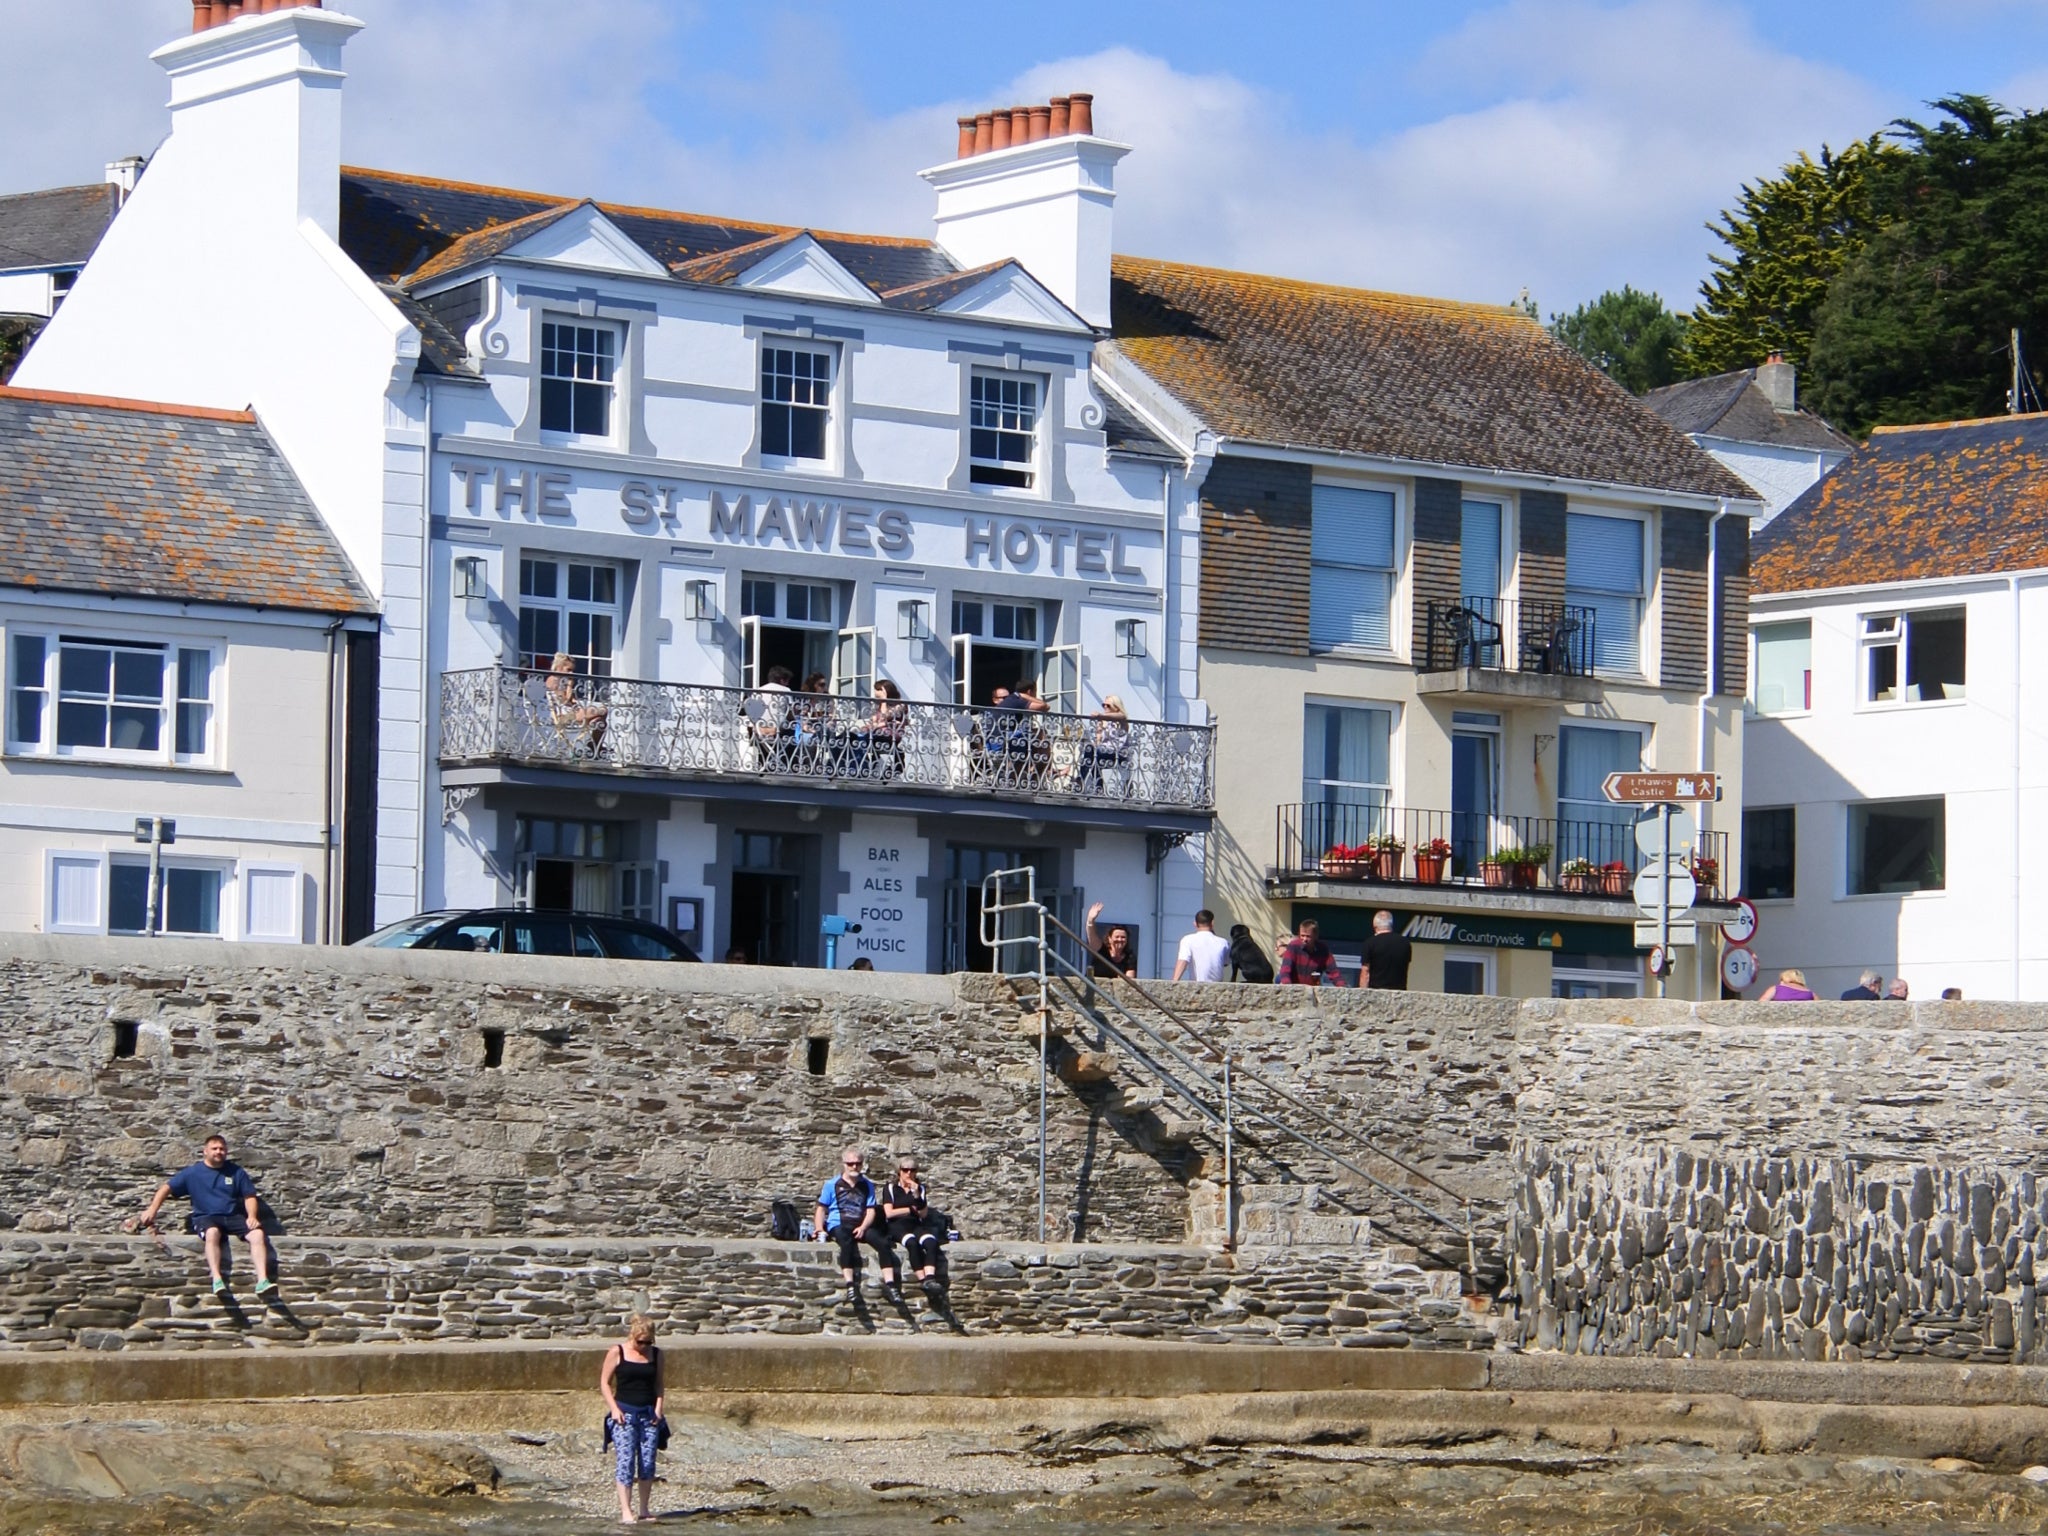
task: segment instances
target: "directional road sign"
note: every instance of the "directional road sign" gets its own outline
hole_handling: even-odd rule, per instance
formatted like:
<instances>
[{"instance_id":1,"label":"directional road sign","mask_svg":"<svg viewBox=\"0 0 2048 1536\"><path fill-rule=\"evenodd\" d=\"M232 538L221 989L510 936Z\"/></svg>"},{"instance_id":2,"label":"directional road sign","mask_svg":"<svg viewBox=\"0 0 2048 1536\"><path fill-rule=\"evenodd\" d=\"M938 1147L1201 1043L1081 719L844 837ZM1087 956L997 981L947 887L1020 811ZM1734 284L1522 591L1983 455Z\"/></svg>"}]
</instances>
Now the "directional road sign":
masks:
<instances>
[{"instance_id":1,"label":"directional road sign","mask_svg":"<svg viewBox=\"0 0 2048 1536\"><path fill-rule=\"evenodd\" d=\"M1634 804L1662 804L1680 802L1709 802L1719 799L1717 775L1713 773L1618 772L1607 775L1602 787L1605 798L1611 802Z\"/></svg>"},{"instance_id":2,"label":"directional road sign","mask_svg":"<svg viewBox=\"0 0 2048 1536\"><path fill-rule=\"evenodd\" d=\"M1633 886L1633 894L1640 910L1651 917L1667 905L1673 913L1689 910L1697 899L1697 885L1690 871L1681 860L1674 859L1668 867L1658 863L1649 864L1638 873Z\"/></svg>"}]
</instances>

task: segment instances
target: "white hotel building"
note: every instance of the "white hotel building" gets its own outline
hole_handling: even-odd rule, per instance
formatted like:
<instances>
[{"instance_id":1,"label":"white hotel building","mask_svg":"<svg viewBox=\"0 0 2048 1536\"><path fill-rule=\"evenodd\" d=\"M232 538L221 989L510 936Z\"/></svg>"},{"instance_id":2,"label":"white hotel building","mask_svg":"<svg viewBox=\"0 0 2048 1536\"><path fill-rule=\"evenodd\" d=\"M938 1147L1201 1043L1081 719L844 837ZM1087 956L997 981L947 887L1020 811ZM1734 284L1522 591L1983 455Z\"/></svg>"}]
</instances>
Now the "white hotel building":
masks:
<instances>
[{"instance_id":1,"label":"white hotel building","mask_svg":"<svg viewBox=\"0 0 2048 1536\"><path fill-rule=\"evenodd\" d=\"M254 409L381 604L374 916L511 903L618 910L675 925L705 954L817 964L823 917L859 923L837 955L913 971L981 964L973 895L985 871L1029 861L1073 921L1086 900L1135 928L1145 970L1157 972L1203 891L1188 839L1213 815L1212 729L1195 689L1194 491L1207 467L1165 447L1094 365L1109 316L1112 171L1126 149L1093 133L1085 96L984 119L954 160L924 173L937 195L937 241L813 233L349 169L339 163L344 47L362 23L332 10L254 1L196 6L197 30L154 55L171 80L172 132L17 378L19 385ZM1053 712L1030 717L987 709L997 686L1037 684ZM790 698L769 687L778 670L825 677L825 694ZM905 702L879 712L873 685L886 678ZM1095 718L1115 695L1130 725Z\"/></svg>"}]
</instances>

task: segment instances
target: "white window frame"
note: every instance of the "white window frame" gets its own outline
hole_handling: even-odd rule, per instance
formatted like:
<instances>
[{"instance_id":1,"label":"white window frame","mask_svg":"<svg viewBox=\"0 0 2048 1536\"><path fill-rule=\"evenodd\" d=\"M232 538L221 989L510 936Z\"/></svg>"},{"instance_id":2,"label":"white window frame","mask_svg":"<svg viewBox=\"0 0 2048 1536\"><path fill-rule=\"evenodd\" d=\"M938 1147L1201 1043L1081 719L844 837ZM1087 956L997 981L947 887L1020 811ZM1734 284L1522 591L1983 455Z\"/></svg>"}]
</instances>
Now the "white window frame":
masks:
<instances>
[{"instance_id":1,"label":"white window frame","mask_svg":"<svg viewBox=\"0 0 2048 1536\"><path fill-rule=\"evenodd\" d=\"M1505 601L1513 585L1512 546L1510 539L1510 504L1503 494L1462 495L1459 508L1460 528L1459 594L1461 603L1476 597L1496 602ZM1499 547L1496 553L1496 590L1490 593L1467 593L1463 558L1464 548L1464 511L1475 504L1492 507L1496 512Z\"/></svg>"},{"instance_id":2,"label":"white window frame","mask_svg":"<svg viewBox=\"0 0 2048 1536\"><path fill-rule=\"evenodd\" d=\"M1856 616L1857 659L1856 710L1877 712L1959 705L1967 701L1969 611L1966 604L1949 603L1859 612ZM1934 617L1960 616L1964 629L1965 667L1960 696L1920 700L1907 697L1914 621ZM1896 649L1896 698L1884 699L1874 697L1875 653L1888 647ZM1875 628L1888 622L1892 626L1888 631Z\"/></svg>"},{"instance_id":3,"label":"white window frame","mask_svg":"<svg viewBox=\"0 0 2048 1536\"><path fill-rule=\"evenodd\" d=\"M1329 480L1315 482L1311 489L1309 622L1312 653L1389 658L1398 656L1404 648L1405 632L1402 574L1405 568L1409 538L1407 500L1400 486L1386 483ZM1317 558L1314 551L1314 495L1326 491L1356 491L1388 496L1391 500L1390 563L1385 567ZM1386 582L1387 639L1384 646L1364 642L1319 640L1315 638L1315 573L1318 567L1336 571L1382 575Z\"/></svg>"},{"instance_id":4,"label":"white window frame","mask_svg":"<svg viewBox=\"0 0 2048 1536\"><path fill-rule=\"evenodd\" d=\"M1631 985L1634 991L1622 995L1640 998L1644 995L1642 967L1639 960L1632 971L1620 968L1608 969L1592 969L1557 965L1554 952L1551 973L1553 989L1557 981L1578 982L1603 988ZM1603 989L1602 997L1612 996Z\"/></svg>"},{"instance_id":5,"label":"white window frame","mask_svg":"<svg viewBox=\"0 0 2048 1536\"><path fill-rule=\"evenodd\" d=\"M1630 669L1610 667L1599 663L1600 634L1597 625L1594 637L1594 668L1597 675L1627 678L1649 678L1652 660L1648 643L1656 552L1650 515L1618 506L1571 504L1567 508L1564 603L1568 606L1587 607L1595 605L1578 602L1570 582L1569 547L1569 519L1578 516L1636 523L1639 529L1639 565L1634 599L1634 666ZM1629 595L1595 588L1580 588L1575 591L1612 599Z\"/></svg>"},{"instance_id":6,"label":"white window frame","mask_svg":"<svg viewBox=\"0 0 2048 1536\"><path fill-rule=\"evenodd\" d=\"M1050 395L1049 379L1039 373L975 367L970 373L968 394L967 441L970 487L976 491L1017 494L1040 494L1044 483L1045 421ZM978 430L995 430L999 436L1022 436L1020 429L1000 425L1000 417L1017 407L999 399L991 408L975 400L978 387L1007 384L1029 385L1035 394L1030 430L1030 453L1026 462L977 456L974 452L974 433ZM999 423L995 428L979 427L976 413L990 408L998 413ZM1012 484L1005 480L981 478L982 474L1021 474L1022 484Z\"/></svg>"},{"instance_id":7,"label":"white window frame","mask_svg":"<svg viewBox=\"0 0 2048 1536\"><path fill-rule=\"evenodd\" d=\"M1841 898L1846 901L1883 901L1940 899L1947 894L1946 869L1948 851L1947 794L1928 794L1853 800L1844 803L1839 824L1842 830L1842 857L1839 867ZM1859 811L1866 819L1873 810L1881 812L1889 807L1930 805L1940 807L1941 849L1940 853L1941 883L1890 890L1857 890L1854 873L1860 854L1857 826Z\"/></svg>"},{"instance_id":8,"label":"white window frame","mask_svg":"<svg viewBox=\"0 0 2048 1536\"><path fill-rule=\"evenodd\" d=\"M839 394L840 364L837 348L785 337L764 336L759 343L757 377L758 388L757 417L761 463L771 467L803 467L830 470L837 466L837 402ZM770 400L770 360L773 353L785 353L823 360L825 365L824 404ZM821 418L821 452L816 456L774 453L768 447L768 410L775 405L791 406L792 410L817 411ZM791 374L792 394L798 383L815 384L815 379L799 381Z\"/></svg>"},{"instance_id":9,"label":"white window frame","mask_svg":"<svg viewBox=\"0 0 2048 1536\"><path fill-rule=\"evenodd\" d=\"M5 747L6 755L111 764L213 768L221 765L227 646L219 637L171 637L142 640L116 632L68 633L64 627L10 626L4 636L4 681ZM153 750L61 745L58 736L63 694L61 675L62 654L67 644L159 656L159 746ZM194 753L178 750L182 662L187 653L205 654L208 686L205 750ZM17 687L16 646L25 641L39 642L43 648L42 687ZM40 733L33 742L15 734L17 692L38 692L41 696Z\"/></svg>"},{"instance_id":10,"label":"white window frame","mask_svg":"<svg viewBox=\"0 0 2048 1536\"><path fill-rule=\"evenodd\" d=\"M1451 947L1444 949L1443 960L1446 970L1452 962L1476 963L1481 969L1483 991L1476 994L1466 994L1487 997L1498 997L1498 956L1494 950L1469 947Z\"/></svg>"},{"instance_id":11,"label":"white window frame","mask_svg":"<svg viewBox=\"0 0 2048 1536\"><path fill-rule=\"evenodd\" d=\"M563 313L543 312L534 334L534 387L536 394L534 417L544 441L588 445L612 445L618 440L624 399L621 383L625 372L626 328L615 322ZM601 380L546 372L549 328L587 332L610 337L609 377ZM594 433L574 430L576 385L602 384L605 389L605 431ZM548 382L567 382L572 385L570 414L572 426L567 429L546 426L546 395ZM593 362L599 349L592 348Z\"/></svg>"},{"instance_id":12,"label":"white window frame","mask_svg":"<svg viewBox=\"0 0 2048 1536\"><path fill-rule=\"evenodd\" d=\"M159 876L166 893L171 872L196 870L216 873L220 876L215 914L215 931L211 933L182 931L172 932L163 927L167 914L167 902L160 892L156 936L192 939L226 940L236 936L240 912L236 862L230 859L172 856L167 854L160 859ZM101 916L106 932L127 935L141 934L139 929L111 929L111 875L114 867L149 866L148 854L109 853L106 863L106 883L103 890Z\"/></svg>"},{"instance_id":13,"label":"white window frame","mask_svg":"<svg viewBox=\"0 0 2048 1536\"><path fill-rule=\"evenodd\" d=\"M625 571L618 562L529 548L518 553L517 598L519 616L529 609L554 612L559 626L555 651L565 651L572 657L579 675L610 677L624 645ZM581 652L570 644L569 634L574 616L610 618L608 649L600 665L593 646ZM611 572L614 594L610 602L569 597L571 568L576 566ZM529 595L526 590L528 564L550 564L556 568L556 591L554 595ZM514 638L521 664L540 671L549 670L554 652L527 651L524 633L516 632Z\"/></svg>"}]
</instances>

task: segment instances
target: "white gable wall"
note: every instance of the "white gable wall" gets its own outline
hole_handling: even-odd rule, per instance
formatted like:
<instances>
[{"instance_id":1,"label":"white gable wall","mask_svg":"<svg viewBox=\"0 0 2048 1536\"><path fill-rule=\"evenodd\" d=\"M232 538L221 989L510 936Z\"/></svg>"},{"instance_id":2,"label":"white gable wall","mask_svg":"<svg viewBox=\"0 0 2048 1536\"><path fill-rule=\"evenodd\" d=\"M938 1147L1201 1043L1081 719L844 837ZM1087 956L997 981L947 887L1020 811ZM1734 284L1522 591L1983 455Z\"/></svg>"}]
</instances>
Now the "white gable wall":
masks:
<instances>
[{"instance_id":1,"label":"white gable wall","mask_svg":"<svg viewBox=\"0 0 2048 1536\"><path fill-rule=\"evenodd\" d=\"M418 334L335 245L339 174L340 57L347 39L362 23L332 11L301 8L249 17L172 44L155 55L173 77L173 132L16 376L18 385L234 409L254 406L371 590L382 595L385 394L418 354Z\"/></svg>"}]
</instances>

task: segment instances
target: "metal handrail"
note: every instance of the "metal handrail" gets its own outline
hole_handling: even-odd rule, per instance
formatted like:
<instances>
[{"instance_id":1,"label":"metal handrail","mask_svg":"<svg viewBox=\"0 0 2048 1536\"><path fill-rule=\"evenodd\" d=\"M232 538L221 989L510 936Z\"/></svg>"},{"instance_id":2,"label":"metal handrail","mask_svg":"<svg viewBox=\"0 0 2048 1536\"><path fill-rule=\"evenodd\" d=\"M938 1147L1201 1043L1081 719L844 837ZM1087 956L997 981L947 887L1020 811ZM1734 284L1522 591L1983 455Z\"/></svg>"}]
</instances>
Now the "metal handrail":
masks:
<instances>
[{"instance_id":1,"label":"metal handrail","mask_svg":"<svg viewBox=\"0 0 2048 1536\"><path fill-rule=\"evenodd\" d=\"M1223 1071L1220 1084L1206 1069L1072 961L1045 939L1048 927L1073 941L1086 954L1086 941L1035 900L1035 871L1027 869L994 872L985 878L981 920L983 942L999 957L1008 946L1031 945L1037 950L1035 977L1038 983L1041 1030L1041 1236L1043 1225L1045 1137L1044 1116L1045 1056L1052 982L1056 980L1094 1024L1209 1122L1222 1128L1225 1136L1225 1241L1234 1241L1232 1144L1235 1114L1241 1111L1348 1171L1430 1221L1462 1235L1466 1240L1468 1272L1477 1276L1476 1245L1470 1199L1373 1143L1370 1139L1242 1062L1130 978L1126 979L1140 995L1217 1059ZM1451 1218L1364 1168L1340 1152L1256 1105L1247 1105L1235 1096L1233 1077L1245 1075L1304 1112L1459 1204L1463 1220ZM1220 1112L1090 1004L1091 999L1112 1009L1224 1105ZM998 930L1005 912L1035 912L1038 932L1004 937ZM1021 877L1027 893L1024 902L1003 902L1003 883Z\"/></svg>"}]
</instances>

